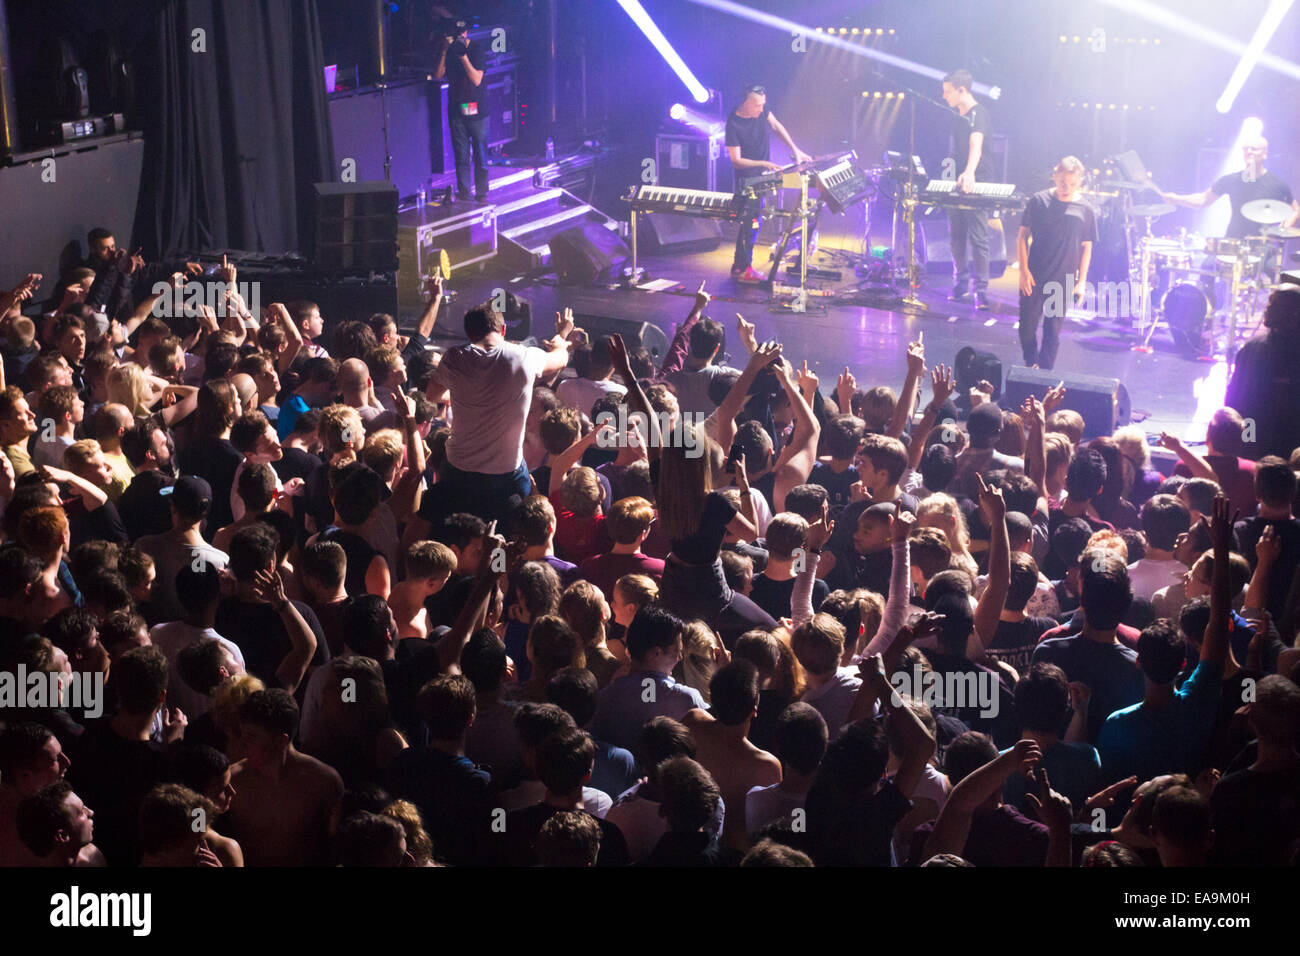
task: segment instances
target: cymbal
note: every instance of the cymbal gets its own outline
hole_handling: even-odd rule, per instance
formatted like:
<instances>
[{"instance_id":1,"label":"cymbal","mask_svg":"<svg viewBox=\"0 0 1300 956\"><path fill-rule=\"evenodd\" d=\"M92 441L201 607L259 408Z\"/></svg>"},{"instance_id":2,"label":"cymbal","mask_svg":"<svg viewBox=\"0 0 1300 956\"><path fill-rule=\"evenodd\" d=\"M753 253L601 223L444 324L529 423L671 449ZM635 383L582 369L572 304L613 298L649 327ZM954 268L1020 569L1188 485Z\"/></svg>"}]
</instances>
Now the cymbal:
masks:
<instances>
[{"instance_id":1,"label":"cymbal","mask_svg":"<svg viewBox=\"0 0 1300 956\"><path fill-rule=\"evenodd\" d=\"M1269 199L1259 199L1244 204L1240 210L1242 217L1259 224L1270 225L1282 222L1291 217L1292 209L1290 205L1279 200Z\"/></svg>"},{"instance_id":2,"label":"cymbal","mask_svg":"<svg viewBox=\"0 0 1300 956\"><path fill-rule=\"evenodd\" d=\"M1300 228L1276 226L1264 230L1263 235L1269 238L1288 240L1291 239L1300 238Z\"/></svg>"},{"instance_id":3,"label":"cymbal","mask_svg":"<svg viewBox=\"0 0 1300 956\"><path fill-rule=\"evenodd\" d=\"M1136 205L1132 206L1130 210L1131 215L1144 218L1149 217L1153 218L1158 217L1174 212L1176 208L1172 205L1163 203L1155 203L1157 204Z\"/></svg>"}]
</instances>

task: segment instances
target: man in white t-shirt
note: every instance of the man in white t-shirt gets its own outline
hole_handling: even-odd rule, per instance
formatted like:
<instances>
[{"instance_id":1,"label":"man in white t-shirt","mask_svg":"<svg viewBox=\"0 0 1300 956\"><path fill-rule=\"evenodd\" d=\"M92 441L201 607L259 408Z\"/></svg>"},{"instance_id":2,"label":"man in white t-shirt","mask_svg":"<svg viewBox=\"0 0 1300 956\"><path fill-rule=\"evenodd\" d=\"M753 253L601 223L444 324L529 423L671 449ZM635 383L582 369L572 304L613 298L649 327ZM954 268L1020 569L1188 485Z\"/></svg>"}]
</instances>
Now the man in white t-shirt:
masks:
<instances>
[{"instance_id":1,"label":"man in white t-shirt","mask_svg":"<svg viewBox=\"0 0 1300 956\"><path fill-rule=\"evenodd\" d=\"M169 664L168 702L180 708L191 721L212 708L212 698L193 689L181 678L178 663L181 650L206 638L215 639L229 652L240 674L245 672L245 661L240 647L214 630L216 611L221 598L220 572L214 565L205 564L199 569L189 566L182 567L175 576L175 590L179 603L185 609L182 619L158 624L150 630L150 639L165 655Z\"/></svg>"},{"instance_id":2,"label":"man in white t-shirt","mask_svg":"<svg viewBox=\"0 0 1300 956\"><path fill-rule=\"evenodd\" d=\"M1156 592L1173 584L1175 580L1181 580L1185 566L1173 556L1173 550L1179 535L1187 532L1191 526L1189 510L1174 495L1158 494L1147 500L1142 506L1141 515L1142 528L1147 544L1145 557L1129 566L1129 575L1135 599L1151 600Z\"/></svg>"},{"instance_id":3,"label":"man in white t-shirt","mask_svg":"<svg viewBox=\"0 0 1300 956\"><path fill-rule=\"evenodd\" d=\"M526 420L537 380L555 375L568 364L573 320L571 310L557 316L555 337L545 343L545 350L506 342L504 315L485 305L468 310L464 318L469 344L447 351L430 376L449 391L454 417L446 449L447 464L436 488L441 513L472 512L487 520L505 519L511 496L527 497L533 488L522 453Z\"/></svg>"}]
</instances>

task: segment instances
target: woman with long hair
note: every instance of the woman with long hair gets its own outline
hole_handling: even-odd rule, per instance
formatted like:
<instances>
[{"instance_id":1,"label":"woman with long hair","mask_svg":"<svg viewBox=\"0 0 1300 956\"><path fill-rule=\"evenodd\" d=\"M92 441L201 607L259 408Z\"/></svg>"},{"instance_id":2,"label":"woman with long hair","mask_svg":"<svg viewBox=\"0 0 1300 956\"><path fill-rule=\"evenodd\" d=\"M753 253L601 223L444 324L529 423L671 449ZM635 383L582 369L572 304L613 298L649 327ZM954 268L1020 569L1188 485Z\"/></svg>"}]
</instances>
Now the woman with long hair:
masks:
<instances>
[{"instance_id":1,"label":"woman with long hair","mask_svg":"<svg viewBox=\"0 0 1300 956\"><path fill-rule=\"evenodd\" d=\"M197 408L199 389L193 386L171 384L134 363L127 363L111 368L107 378L108 402L124 405L138 419L146 418L157 412L165 425L169 427L189 416Z\"/></svg>"},{"instance_id":2,"label":"woman with long hair","mask_svg":"<svg viewBox=\"0 0 1300 956\"><path fill-rule=\"evenodd\" d=\"M382 671L377 661L365 656L346 656L329 661L328 688L319 698L319 706L300 741L302 751L327 763L340 773L346 787L378 782L389 764L407 745L392 717Z\"/></svg>"},{"instance_id":3,"label":"woman with long hair","mask_svg":"<svg viewBox=\"0 0 1300 956\"><path fill-rule=\"evenodd\" d=\"M949 544L954 565L959 566L969 574L973 583L978 576L977 564L970 551L971 541L966 521L955 499L947 493L933 493L920 501L916 516L916 527L934 527L944 532Z\"/></svg>"},{"instance_id":4,"label":"woman with long hair","mask_svg":"<svg viewBox=\"0 0 1300 956\"><path fill-rule=\"evenodd\" d=\"M610 606L601 590L589 581L579 580L570 585L562 594L559 603L558 612L583 643L586 660L586 669L596 677L599 687L603 688L613 679L622 667L622 661L606 646L607 628L612 614Z\"/></svg>"},{"instance_id":5,"label":"woman with long hair","mask_svg":"<svg viewBox=\"0 0 1300 956\"><path fill-rule=\"evenodd\" d=\"M1088 447L1097 451L1106 463L1107 476L1100 493L1092 499L1091 504L1101 519L1108 522L1118 529L1141 529L1140 516L1137 509L1127 497L1134 478L1133 469L1124 469L1124 456L1117 442L1111 436L1101 436L1089 442Z\"/></svg>"}]
</instances>

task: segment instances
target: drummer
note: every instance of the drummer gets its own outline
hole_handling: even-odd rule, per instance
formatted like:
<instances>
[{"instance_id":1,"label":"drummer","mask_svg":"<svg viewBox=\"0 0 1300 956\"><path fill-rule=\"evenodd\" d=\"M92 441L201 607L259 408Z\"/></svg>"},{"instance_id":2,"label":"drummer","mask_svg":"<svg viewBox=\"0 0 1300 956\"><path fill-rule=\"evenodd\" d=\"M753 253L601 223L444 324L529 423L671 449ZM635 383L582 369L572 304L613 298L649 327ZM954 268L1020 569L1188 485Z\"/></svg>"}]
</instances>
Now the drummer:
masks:
<instances>
[{"instance_id":1,"label":"drummer","mask_svg":"<svg viewBox=\"0 0 1300 956\"><path fill-rule=\"evenodd\" d=\"M1201 208L1210 206L1225 194L1229 199L1233 213L1224 236L1231 238L1243 238L1261 234L1263 226L1274 224L1255 222L1243 215L1243 206L1257 200L1274 200L1291 205L1291 215L1280 224L1284 227L1292 227L1300 217L1300 204L1296 201L1290 188L1284 181L1264 167L1268 147L1267 140L1261 135L1245 140L1242 147L1245 163L1241 171L1222 175L1203 193L1177 194L1161 192L1163 201L1188 208Z\"/></svg>"}]
</instances>

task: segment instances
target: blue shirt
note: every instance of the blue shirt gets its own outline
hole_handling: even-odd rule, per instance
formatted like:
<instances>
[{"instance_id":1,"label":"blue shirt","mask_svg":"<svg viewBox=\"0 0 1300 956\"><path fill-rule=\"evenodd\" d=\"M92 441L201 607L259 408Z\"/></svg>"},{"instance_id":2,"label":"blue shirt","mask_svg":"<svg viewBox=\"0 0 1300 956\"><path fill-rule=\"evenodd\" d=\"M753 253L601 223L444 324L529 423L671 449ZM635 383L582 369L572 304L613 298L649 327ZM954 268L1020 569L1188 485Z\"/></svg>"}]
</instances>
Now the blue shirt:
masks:
<instances>
[{"instance_id":1,"label":"blue shirt","mask_svg":"<svg viewBox=\"0 0 1300 956\"><path fill-rule=\"evenodd\" d=\"M1186 773L1195 776L1204 765L1222 688L1223 665L1203 660L1174 696L1168 707L1157 710L1142 702L1112 713L1106 720L1097 741L1105 779L1111 783L1135 774L1141 783L1161 774Z\"/></svg>"},{"instance_id":2,"label":"blue shirt","mask_svg":"<svg viewBox=\"0 0 1300 956\"><path fill-rule=\"evenodd\" d=\"M298 395L293 395L288 402L281 406L275 422L278 437L282 442L293 432L297 419L309 409L308 403Z\"/></svg>"},{"instance_id":3,"label":"blue shirt","mask_svg":"<svg viewBox=\"0 0 1300 956\"><path fill-rule=\"evenodd\" d=\"M664 715L679 721L691 709L708 709L698 689L677 683L671 676L649 671L635 671L613 681L598 693L597 711L590 728L593 736L619 747L631 749L636 747L642 727L653 718Z\"/></svg>"}]
</instances>

